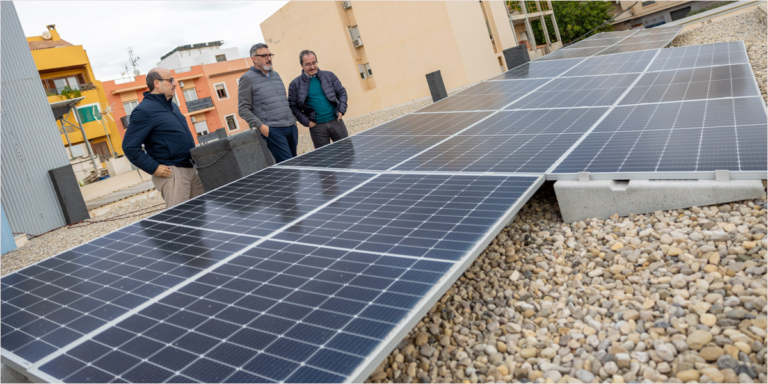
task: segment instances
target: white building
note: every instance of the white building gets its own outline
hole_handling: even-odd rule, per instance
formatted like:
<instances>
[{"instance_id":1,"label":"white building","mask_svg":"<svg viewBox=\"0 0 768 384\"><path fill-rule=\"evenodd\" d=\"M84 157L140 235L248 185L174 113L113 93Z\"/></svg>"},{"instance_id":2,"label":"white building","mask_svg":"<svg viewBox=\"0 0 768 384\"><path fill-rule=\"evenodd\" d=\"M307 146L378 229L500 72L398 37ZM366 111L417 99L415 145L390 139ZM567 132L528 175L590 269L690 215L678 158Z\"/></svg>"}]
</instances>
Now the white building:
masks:
<instances>
[{"instance_id":1,"label":"white building","mask_svg":"<svg viewBox=\"0 0 768 384\"><path fill-rule=\"evenodd\" d=\"M197 65L210 64L240 58L236 47L228 48L221 48L223 41L214 41L214 42L186 45L177 47L161 57L161 61L157 63L157 67L169 69L176 69L185 68Z\"/></svg>"}]
</instances>

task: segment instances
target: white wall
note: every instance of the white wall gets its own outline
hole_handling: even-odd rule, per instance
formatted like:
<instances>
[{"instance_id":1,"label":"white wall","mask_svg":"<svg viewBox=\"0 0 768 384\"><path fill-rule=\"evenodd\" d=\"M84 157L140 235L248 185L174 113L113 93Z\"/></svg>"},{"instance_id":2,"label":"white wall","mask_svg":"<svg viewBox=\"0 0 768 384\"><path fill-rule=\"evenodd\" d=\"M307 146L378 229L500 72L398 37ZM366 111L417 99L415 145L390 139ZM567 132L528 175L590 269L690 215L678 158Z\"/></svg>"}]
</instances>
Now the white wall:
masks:
<instances>
[{"instance_id":1,"label":"white wall","mask_svg":"<svg viewBox=\"0 0 768 384\"><path fill-rule=\"evenodd\" d=\"M221 49L219 45L215 47L210 47L196 48L188 50L178 51L169 56L157 63L157 67L169 69L175 69L189 67L196 65L216 63L215 55L225 54L227 60L232 60L240 58L236 47Z\"/></svg>"}]
</instances>

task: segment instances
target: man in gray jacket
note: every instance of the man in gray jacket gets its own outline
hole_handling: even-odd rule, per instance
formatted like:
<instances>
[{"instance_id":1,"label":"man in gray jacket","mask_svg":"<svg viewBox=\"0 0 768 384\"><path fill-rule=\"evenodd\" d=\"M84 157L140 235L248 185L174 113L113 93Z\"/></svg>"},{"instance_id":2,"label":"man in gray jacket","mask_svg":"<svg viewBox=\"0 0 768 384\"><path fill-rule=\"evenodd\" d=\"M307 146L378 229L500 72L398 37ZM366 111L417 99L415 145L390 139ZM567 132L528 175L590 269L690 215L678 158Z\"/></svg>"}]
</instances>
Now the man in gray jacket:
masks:
<instances>
[{"instance_id":1,"label":"man in gray jacket","mask_svg":"<svg viewBox=\"0 0 768 384\"><path fill-rule=\"evenodd\" d=\"M283 82L278 73L273 70L272 59L274 55L270 53L267 44L259 43L251 46L250 53L254 66L240 78L238 89L238 110L239 116L252 126L258 128L266 141L269 149L277 163L287 160L297 155L298 131L295 119L289 106L286 90Z\"/></svg>"}]
</instances>

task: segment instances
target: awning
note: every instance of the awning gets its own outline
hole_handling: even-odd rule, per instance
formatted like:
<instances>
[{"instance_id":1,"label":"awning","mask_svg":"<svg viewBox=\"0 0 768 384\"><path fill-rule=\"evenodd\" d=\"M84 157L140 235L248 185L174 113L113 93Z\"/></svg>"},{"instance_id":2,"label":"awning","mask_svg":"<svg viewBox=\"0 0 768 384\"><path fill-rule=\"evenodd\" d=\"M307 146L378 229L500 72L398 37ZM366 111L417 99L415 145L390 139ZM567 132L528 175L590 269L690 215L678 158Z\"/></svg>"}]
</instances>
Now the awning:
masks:
<instances>
[{"instance_id":1,"label":"awning","mask_svg":"<svg viewBox=\"0 0 768 384\"><path fill-rule=\"evenodd\" d=\"M53 112L55 120L59 120L78 104L82 100L86 97L79 97L77 98L69 99L56 102L49 104Z\"/></svg>"}]
</instances>

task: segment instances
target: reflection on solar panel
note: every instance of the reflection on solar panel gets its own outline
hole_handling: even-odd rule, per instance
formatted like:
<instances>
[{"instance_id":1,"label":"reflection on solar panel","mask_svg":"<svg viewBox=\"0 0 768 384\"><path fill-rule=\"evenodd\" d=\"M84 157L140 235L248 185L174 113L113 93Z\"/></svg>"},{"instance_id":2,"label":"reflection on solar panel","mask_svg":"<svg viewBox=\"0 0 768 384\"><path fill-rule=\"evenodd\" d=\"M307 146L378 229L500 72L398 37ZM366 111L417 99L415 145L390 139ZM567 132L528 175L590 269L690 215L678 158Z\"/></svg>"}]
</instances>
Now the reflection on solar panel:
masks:
<instances>
[{"instance_id":1,"label":"reflection on solar panel","mask_svg":"<svg viewBox=\"0 0 768 384\"><path fill-rule=\"evenodd\" d=\"M582 172L625 173L647 173L666 172L683 173L721 170L744 171L765 171L768 166L766 162L767 119L762 97L743 98L641 105L615 108L573 151L555 170L554 174Z\"/></svg>"},{"instance_id":2,"label":"reflection on solar panel","mask_svg":"<svg viewBox=\"0 0 768 384\"><path fill-rule=\"evenodd\" d=\"M511 172L542 173L552 166L605 112L607 108L591 108L585 109L544 110L509 112L501 112L462 133L398 166L395 170L410 171L487 172Z\"/></svg>"},{"instance_id":3,"label":"reflection on solar panel","mask_svg":"<svg viewBox=\"0 0 768 384\"><path fill-rule=\"evenodd\" d=\"M377 170L385 170L390 169L404 160L421 152L447 138L447 136L380 136L368 135L366 136L353 136L338 142L281 163L285 166L299 166L354 169Z\"/></svg>"},{"instance_id":4,"label":"reflection on solar panel","mask_svg":"<svg viewBox=\"0 0 768 384\"><path fill-rule=\"evenodd\" d=\"M258 240L254 238L142 221L70 250L2 278L2 349L34 363L146 302Z\"/></svg>"},{"instance_id":5,"label":"reflection on solar panel","mask_svg":"<svg viewBox=\"0 0 768 384\"><path fill-rule=\"evenodd\" d=\"M660 51L658 56L648 69L648 72L663 70L668 70L722 65L745 64L749 64L748 58L744 44L740 42L733 42L710 44L666 49Z\"/></svg>"},{"instance_id":6,"label":"reflection on solar panel","mask_svg":"<svg viewBox=\"0 0 768 384\"><path fill-rule=\"evenodd\" d=\"M584 59L580 64L573 66L571 70L565 73L564 76L571 77L597 75L606 75L626 73L641 73L653 59L656 54L657 50L644 51L593 57ZM559 62L558 60L551 63Z\"/></svg>"},{"instance_id":7,"label":"reflection on solar panel","mask_svg":"<svg viewBox=\"0 0 768 384\"><path fill-rule=\"evenodd\" d=\"M292 170L270 168L263 171L246 177L210 192L197 199L191 200L148 218L156 221L198 228L252 236L266 236L285 225L344 193L372 176L368 174L338 173L325 171Z\"/></svg>"},{"instance_id":8,"label":"reflection on solar panel","mask_svg":"<svg viewBox=\"0 0 768 384\"><path fill-rule=\"evenodd\" d=\"M610 106L627 90L638 77L638 74L621 74L616 75L581 77L566 77L555 79L539 89L531 93L524 98L505 108L506 109L545 108L598 106Z\"/></svg>"},{"instance_id":9,"label":"reflection on solar panel","mask_svg":"<svg viewBox=\"0 0 768 384\"><path fill-rule=\"evenodd\" d=\"M470 88L448 98L441 100L422 109L418 112L470 111L479 110L497 110L525 95L529 92L546 83L549 79L534 79L530 80L512 80L500 82L482 82Z\"/></svg>"},{"instance_id":10,"label":"reflection on solar panel","mask_svg":"<svg viewBox=\"0 0 768 384\"><path fill-rule=\"evenodd\" d=\"M181 382L360 381L360 373L403 337L404 324L417 320L431 304L421 299L451 284L483 248L479 244L489 241L541 184L543 177L432 175L379 175L366 184L301 221L281 234L292 239L259 242L193 281L187 282L131 315L117 320L114 325L41 365L39 375L66 382L157 381ZM323 241L327 246L310 245Z\"/></svg>"},{"instance_id":11,"label":"reflection on solar panel","mask_svg":"<svg viewBox=\"0 0 768 384\"><path fill-rule=\"evenodd\" d=\"M643 76L626 97L621 100L621 105L659 102L751 96L759 95L759 91L753 77L751 68L745 64L740 65L711 67L647 73Z\"/></svg>"},{"instance_id":12,"label":"reflection on solar panel","mask_svg":"<svg viewBox=\"0 0 768 384\"><path fill-rule=\"evenodd\" d=\"M516 79L539 78L552 78L560 75L580 62L581 62L581 59L568 59L564 60L560 60L547 62L547 61L542 62L536 61L525 63L511 70L490 79L491 80L507 80Z\"/></svg>"},{"instance_id":13,"label":"reflection on solar panel","mask_svg":"<svg viewBox=\"0 0 768 384\"><path fill-rule=\"evenodd\" d=\"M424 114L410 114L360 133L356 136L387 136L420 135L424 136L435 135L445 135L450 136L464 129L491 114L491 112L465 112L463 113L446 113Z\"/></svg>"},{"instance_id":14,"label":"reflection on solar panel","mask_svg":"<svg viewBox=\"0 0 768 384\"><path fill-rule=\"evenodd\" d=\"M543 182L544 175L552 179L576 178L576 172L591 172L591 178L708 178L717 170L728 170L743 178L763 179L768 165L765 146L768 122L763 99L759 96L743 43L723 43L696 47L631 51L666 45L680 27L603 33L484 82L414 113L259 172L122 229L2 278L2 356L36 380L75 382L171 382L362 381L421 318Z\"/></svg>"}]
</instances>

